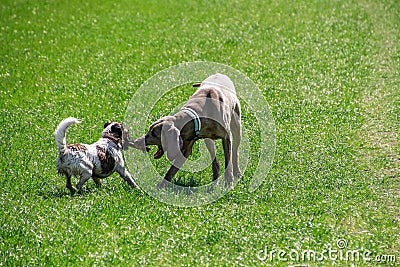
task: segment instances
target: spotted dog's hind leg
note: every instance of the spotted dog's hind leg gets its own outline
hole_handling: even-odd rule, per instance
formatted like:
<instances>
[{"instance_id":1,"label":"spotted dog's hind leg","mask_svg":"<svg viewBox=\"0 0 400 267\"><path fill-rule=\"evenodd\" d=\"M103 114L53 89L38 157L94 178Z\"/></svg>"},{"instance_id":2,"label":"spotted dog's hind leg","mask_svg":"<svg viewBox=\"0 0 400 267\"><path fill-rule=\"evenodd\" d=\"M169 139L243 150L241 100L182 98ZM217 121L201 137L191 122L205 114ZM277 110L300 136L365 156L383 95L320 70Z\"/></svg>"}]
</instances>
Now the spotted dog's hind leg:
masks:
<instances>
[{"instance_id":1,"label":"spotted dog's hind leg","mask_svg":"<svg viewBox=\"0 0 400 267\"><path fill-rule=\"evenodd\" d=\"M92 179L92 170L86 169L87 170L83 170L80 176L80 180L76 186L77 190L80 190L86 181L88 181L91 177Z\"/></svg>"},{"instance_id":2,"label":"spotted dog's hind leg","mask_svg":"<svg viewBox=\"0 0 400 267\"><path fill-rule=\"evenodd\" d=\"M71 182L71 175L67 174L65 175L66 179L66 185L67 189L69 189L71 193L74 193L77 189L74 187L73 186Z\"/></svg>"},{"instance_id":3,"label":"spotted dog's hind leg","mask_svg":"<svg viewBox=\"0 0 400 267\"><path fill-rule=\"evenodd\" d=\"M96 177L92 177L92 178L95 183L97 187L101 187L102 183L101 185L101 181L100 178Z\"/></svg>"}]
</instances>

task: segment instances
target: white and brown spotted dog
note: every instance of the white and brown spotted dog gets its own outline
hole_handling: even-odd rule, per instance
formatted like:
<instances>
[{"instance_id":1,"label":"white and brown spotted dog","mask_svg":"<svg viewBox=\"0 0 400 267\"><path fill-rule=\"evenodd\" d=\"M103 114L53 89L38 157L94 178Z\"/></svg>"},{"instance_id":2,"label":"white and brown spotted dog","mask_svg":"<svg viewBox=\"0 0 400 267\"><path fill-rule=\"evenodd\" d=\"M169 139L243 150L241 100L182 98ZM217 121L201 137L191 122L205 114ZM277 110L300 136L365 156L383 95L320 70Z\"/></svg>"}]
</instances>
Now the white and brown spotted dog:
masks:
<instances>
[{"instance_id":1,"label":"white and brown spotted dog","mask_svg":"<svg viewBox=\"0 0 400 267\"><path fill-rule=\"evenodd\" d=\"M70 117L62 121L58 126L55 132L55 138L58 148L59 154L56 168L58 173L66 177L66 186L72 193L77 190L81 189L84 183L91 178L99 187L101 184L100 179L105 178L116 172L131 186L138 187L130 174L125 167L123 158L120 149L128 149L127 140L129 139L128 128L122 124L117 122L107 122L104 126L101 138L95 143L90 145L84 144L76 144L66 145L66 133L68 128L74 124L80 123L78 119ZM71 185L71 176L79 176L80 180L75 188Z\"/></svg>"}]
</instances>

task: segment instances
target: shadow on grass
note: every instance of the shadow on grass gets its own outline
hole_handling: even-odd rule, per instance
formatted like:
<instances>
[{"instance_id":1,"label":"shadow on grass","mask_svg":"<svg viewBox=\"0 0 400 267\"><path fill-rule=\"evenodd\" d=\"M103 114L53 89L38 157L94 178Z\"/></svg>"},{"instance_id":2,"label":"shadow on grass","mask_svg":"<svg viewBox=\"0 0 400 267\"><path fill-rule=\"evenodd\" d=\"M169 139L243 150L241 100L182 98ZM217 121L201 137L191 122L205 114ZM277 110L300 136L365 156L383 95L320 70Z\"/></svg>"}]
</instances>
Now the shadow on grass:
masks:
<instances>
[{"instance_id":1,"label":"shadow on grass","mask_svg":"<svg viewBox=\"0 0 400 267\"><path fill-rule=\"evenodd\" d=\"M66 188L58 187L53 187L53 190L39 190L38 195L44 199L54 199L68 197L77 197L89 195L101 188L89 187L82 188L82 189L76 192L72 193L67 189Z\"/></svg>"},{"instance_id":2,"label":"shadow on grass","mask_svg":"<svg viewBox=\"0 0 400 267\"><path fill-rule=\"evenodd\" d=\"M179 178L174 180L176 181L173 181L174 184L178 186L187 187L197 187L201 185L201 184L192 177L188 179L185 177L186 178L177 177Z\"/></svg>"},{"instance_id":3,"label":"shadow on grass","mask_svg":"<svg viewBox=\"0 0 400 267\"><path fill-rule=\"evenodd\" d=\"M50 189L44 189L38 190L38 195L44 199L59 199L67 197L83 197L91 195L106 193L111 193L117 190L112 186L103 185L99 187L93 186L85 186L78 191L71 193L67 188L63 187L57 187L55 186ZM123 184L121 189L125 192L133 193L137 191L140 192L140 190L131 187L127 185Z\"/></svg>"}]
</instances>

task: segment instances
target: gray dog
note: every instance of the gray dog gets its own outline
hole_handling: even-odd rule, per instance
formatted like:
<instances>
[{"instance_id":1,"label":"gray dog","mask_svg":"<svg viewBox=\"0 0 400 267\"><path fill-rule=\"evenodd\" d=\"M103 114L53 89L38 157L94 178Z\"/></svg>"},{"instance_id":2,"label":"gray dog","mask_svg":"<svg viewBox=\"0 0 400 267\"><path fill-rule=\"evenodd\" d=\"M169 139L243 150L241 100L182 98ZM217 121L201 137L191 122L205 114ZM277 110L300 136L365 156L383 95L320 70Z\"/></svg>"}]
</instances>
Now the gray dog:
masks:
<instances>
[{"instance_id":1,"label":"gray dog","mask_svg":"<svg viewBox=\"0 0 400 267\"><path fill-rule=\"evenodd\" d=\"M193 85L199 88L190 98L180 111L174 115L161 118L151 125L149 131L129 145L143 151L149 151L148 145L158 145L158 149L153 158L159 159L166 152L167 157L173 164L164 177L164 179L159 185L159 189L167 186L177 172L182 166L188 157L192 152L192 147L195 141L203 138L212 159L213 181L218 180L220 169L215 153L214 140L222 139L223 148L225 160L225 181L231 189L234 185L233 177L241 176L238 160L238 149L241 139L241 110L239 101L236 95L235 87L229 77L221 74L216 74L207 78L201 84Z\"/></svg>"},{"instance_id":2,"label":"gray dog","mask_svg":"<svg viewBox=\"0 0 400 267\"><path fill-rule=\"evenodd\" d=\"M55 132L55 138L58 148L58 154L57 169L58 173L66 176L66 187L72 192L80 189L86 181L92 178L99 187L101 185L100 178L106 178L116 171L130 186L138 187L125 167L122 155L120 148L128 149L127 143L130 138L128 133L128 129L123 124L116 122L107 122L104 126L101 138L95 143L90 145L84 144L78 144L66 145L66 135L67 129L72 125L80 122L75 118L67 118L60 123ZM80 180L75 188L71 183L71 176L80 176Z\"/></svg>"}]
</instances>

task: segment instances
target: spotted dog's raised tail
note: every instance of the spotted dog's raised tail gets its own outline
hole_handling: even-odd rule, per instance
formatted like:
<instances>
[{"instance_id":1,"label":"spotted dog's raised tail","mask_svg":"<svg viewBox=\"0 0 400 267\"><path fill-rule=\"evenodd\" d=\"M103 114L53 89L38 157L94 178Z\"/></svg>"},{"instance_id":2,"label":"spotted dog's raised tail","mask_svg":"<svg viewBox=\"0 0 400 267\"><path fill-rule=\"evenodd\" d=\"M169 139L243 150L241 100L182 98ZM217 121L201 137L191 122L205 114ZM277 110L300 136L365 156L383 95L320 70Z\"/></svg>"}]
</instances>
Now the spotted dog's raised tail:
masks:
<instances>
[{"instance_id":1,"label":"spotted dog's raised tail","mask_svg":"<svg viewBox=\"0 0 400 267\"><path fill-rule=\"evenodd\" d=\"M71 125L80 123L81 122L77 119L72 117L69 117L60 122L55 132L55 140L59 149L59 153L64 153L66 148L66 134L67 130Z\"/></svg>"}]
</instances>

